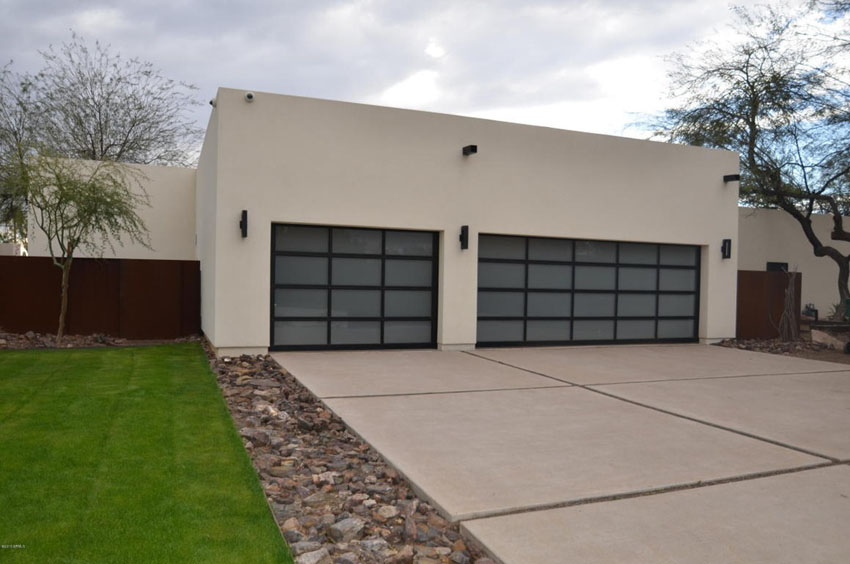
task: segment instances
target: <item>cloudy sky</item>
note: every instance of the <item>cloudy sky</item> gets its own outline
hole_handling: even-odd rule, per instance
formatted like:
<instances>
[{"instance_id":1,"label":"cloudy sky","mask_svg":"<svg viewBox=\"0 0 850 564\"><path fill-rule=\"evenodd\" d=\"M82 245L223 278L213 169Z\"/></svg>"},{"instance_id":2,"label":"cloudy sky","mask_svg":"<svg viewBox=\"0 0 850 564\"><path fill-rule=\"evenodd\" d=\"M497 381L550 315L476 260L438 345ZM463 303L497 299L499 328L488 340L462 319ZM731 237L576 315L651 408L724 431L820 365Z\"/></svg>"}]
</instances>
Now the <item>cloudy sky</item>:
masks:
<instances>
[{"instance_id":1,"label":"cloudy sky","mask_svg":"<svg viewBox=\"0 0 850 564\"><path fill-rule=\"evenodd\" d=\"M665 65L662 57L692 42L722 36L732 19L727 0L462 0L241 0L144 0L101 2L82 0L0 0L0 63L13 59L16 71L37 70L40 65L39 49L68 40L72 29L90 40L98 39L126 57L136 56L153 62L166 76L198 85L201 100L209 100L220 86L453 113L569 129L642 137L645 132L631 124L665 106ZM199 123L205 126L210 106L202 105L196 112ZM737 4L752 5L757 0L740 0Z\"/></svg>"}]
</instances>

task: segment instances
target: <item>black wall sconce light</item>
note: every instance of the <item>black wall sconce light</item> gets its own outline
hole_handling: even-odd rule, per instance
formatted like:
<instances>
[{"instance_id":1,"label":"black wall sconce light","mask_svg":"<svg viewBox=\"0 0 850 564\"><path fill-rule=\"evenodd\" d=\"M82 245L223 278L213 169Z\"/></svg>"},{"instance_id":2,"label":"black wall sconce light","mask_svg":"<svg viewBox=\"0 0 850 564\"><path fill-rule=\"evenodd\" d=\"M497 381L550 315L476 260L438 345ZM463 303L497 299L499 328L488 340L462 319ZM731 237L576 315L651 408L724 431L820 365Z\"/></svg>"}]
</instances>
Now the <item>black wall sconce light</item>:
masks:
<instances>
[{"instance_id":1,"label":"black wall sconce light","mask_svg":"<svg viewBox=\"0 0 850 564\"><path fill-rule=\"evenodd\" d=\"M732 174L728 175L723 175L723 180L724 184L726 183L740 181L740 174Z\"/></svg>"},{"instance_id":2,"label":"black wall sconce light","mask_svg":"<svg viewBox=\"0 0 850 564\"><path fill-rule=\"evenodd\" d=\"M723 259L730 259L732 254L732 239L723 239L721 247L721 253Z\"/></svg>"},{"instance_id":3,"label":"black wall sconce light","mask_svg":"<svg viewBox=\"0 0 850 564\"><path fill-rule=\"evenodd\" d=\"M242 238L246 238L248 233L248 214L247 210L241 210L241 216L239 224L240 229Z\"/></svg>"},{"instance_id":4,"label":"black wall sconce light","mask_svg":"<svg viewBox=\"0 0 850 564\"><path fill-rule=\"evenodd\" d=\"M461 228L459 237L461 249L464 250L468 249L469 243L469 227L466 225L462 225Z\"/></svg>"},{"instance_id":5,"label":"black wall sconce light","mask_svg":"<svg viewBox=\"0 0 850 564\"><path fill-rule=\"evenodd\" d=\"M477 145L467 145L462 148L462 152L463 156L469 156L478 152L478 148Z\"/></svg>"}]
</instances>

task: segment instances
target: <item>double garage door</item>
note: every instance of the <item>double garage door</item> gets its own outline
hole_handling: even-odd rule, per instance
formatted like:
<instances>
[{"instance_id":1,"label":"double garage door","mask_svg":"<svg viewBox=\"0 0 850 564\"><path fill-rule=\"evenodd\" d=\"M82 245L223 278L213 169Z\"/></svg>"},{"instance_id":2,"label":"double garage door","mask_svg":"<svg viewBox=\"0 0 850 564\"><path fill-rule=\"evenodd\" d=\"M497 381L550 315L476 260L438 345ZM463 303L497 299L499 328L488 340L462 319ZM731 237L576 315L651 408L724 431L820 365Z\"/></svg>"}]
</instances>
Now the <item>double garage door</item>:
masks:
<instances>
[{"instance_id":1,"label":"double garage door","mask_svg":"<svg viewBox=\"0 0 850 564\"><path fill-rule=\"evenodd\" d=\"M436 343L436 294L437 234L431 232L367 229L273 224L272 243L271 348L279 350L293 349L434 347Z\"/></svg>"},{"instance_id":2,"label":"double garage door","mask_svg":"<svg viewBox=\"0 0 850 564\"><path fill-rule=\"evenodd\" d=\"M535 344L655 342L695 341L697 335L699 280L699 248L695 246L650 244L486 235L479 236L477 343L485 346Z\"/></svg>"}]
</instances>

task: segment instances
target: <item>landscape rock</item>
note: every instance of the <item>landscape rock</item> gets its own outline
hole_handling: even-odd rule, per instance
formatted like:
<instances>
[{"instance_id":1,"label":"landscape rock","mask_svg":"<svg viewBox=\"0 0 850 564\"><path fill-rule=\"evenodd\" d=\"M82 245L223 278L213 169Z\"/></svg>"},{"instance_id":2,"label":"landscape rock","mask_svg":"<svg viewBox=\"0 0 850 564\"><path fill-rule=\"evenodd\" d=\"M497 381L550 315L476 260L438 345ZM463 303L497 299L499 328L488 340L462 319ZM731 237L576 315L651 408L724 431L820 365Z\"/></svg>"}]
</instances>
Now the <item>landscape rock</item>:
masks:
<instances>
[{"instance_id":1,"label":"landscape rock","mask_svg":"<svg viewBox=\"0 0 850 564\"><path fill-rule=\"evenodd\" d=\"M339 556L334 559L334 564L358 564L361 562L357 555L353 552L349 552Z\"/></svg>"},{"instance_id":2,"label":"landscape rock","mask_svg":"<svg viewBox=\"0 0 850 564\"><path fill-rule=\"evenodd\" d=\"M356 517L351 517L342 520L330 526L328 533L331 538L337 542L347 542L358 536L363 530L365 526L365 522L361 519Z\"/></svg>"},{"instance_id":3,"label":"landscape rock","mask_svg":"<svg viewBox=\"0 0 850 564\"><path fill-rule=\"evenodd\" d=\"M297 556L304 553L317 551L322 548L322 543L317 542L313 541L298 541L290 544L290 548L293 555Z\"/></svg>"},{"instance_id":4,"label":"landscape rock","mask_svg":"<svg viewBox=\"0 0 850 564\"><path fill-rule=\"evenodd\" d=\"M829 346L831 348L838 350L843 350L846 341L843 341L835 337L824 331L813 329L811 331L811 339L813 343L817 343Z\"/></svg>"},{"instance_id":5,"label":"landscape rock","mask_svg":"<svg viewBox=\"0 0 850 564\"><path fill-rule=\"evenodd\" d=\"M292 548L297 564L411 564L415 562L447 564L470 563L482 555L480 549L460 543L459 525L450 523L414 494L410 485L373 449L354 434L318 399L287 373L268 355L216 358L207 344L209 361L236 426L240 431L283 535Z\"/></svg>"},{"instance_id":6,"label":"landscape rock","mask_svg":"<svg viewBox=\"0 0 850 564\"><path fill-rule=\"evenodd\" d=\"M716 344L719 346L775 354L792 355L804 352L819 352L832 350L836 348L828 344L817 342L801 340L795 341L782 341L778 339L726 339ZM843 350L843 343L841 347Z\"/></svg>"},{"instance_id":7,"label":"landscape rock","mask_svg":"<svg viewBox=\"0 0 850 564\"><path fill-rule=\"evenodd\" d=\"M320 548L322 549L311 552L305 553L297 557L296 556L295 564L331 564L331 559L330 554L326 548Z\"/></svg>"}]
</instances>

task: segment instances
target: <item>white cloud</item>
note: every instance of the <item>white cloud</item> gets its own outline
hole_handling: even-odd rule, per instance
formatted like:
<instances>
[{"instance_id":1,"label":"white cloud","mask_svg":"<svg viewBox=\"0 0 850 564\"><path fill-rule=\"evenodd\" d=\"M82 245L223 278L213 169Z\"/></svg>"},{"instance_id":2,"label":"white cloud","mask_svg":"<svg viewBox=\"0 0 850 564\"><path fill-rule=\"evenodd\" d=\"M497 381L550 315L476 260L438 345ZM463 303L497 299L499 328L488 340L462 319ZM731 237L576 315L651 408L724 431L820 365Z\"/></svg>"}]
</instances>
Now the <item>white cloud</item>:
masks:
<instances>
[{"instance_id":1,"label":"white cloud","mask_svg":"<svg viewBox=\"0 0 850 564\"><path fill-rule=\"evenodd\" d=\"M440 59L446 55L446 51L438 42L435 38L430 38L424 52L431 57L436 59Z\"/></svg>"},{"instance_id":2,"label":"white cloud","mask_svg":"<svg viewBox=\"0 0 850 564\"><path fill-rule=\"evenodd\" d=\"M73 19L73 29L86 35L90 35L94 37L101 37L106 34L128 27L126 19L120 10L113 8L94 8L77 13Z\"/></svg>"},{"instance_id":3,"label":"white cloud","mask_svg":"<svg viewBox=\"0 0 850 564\"><path fill-rule=\"evenodd\" d=\"M439 99L441 92L438 85L439 73L433 70L420 70L391 86L382 92L379 97L379 103L395 107L414 108L420 108L430 105Z\"/></svg>"},{"instance_id":4,"label":"white cloud","mask_svg":"<svg viewBox=\"0 0 850 564\"><path fill-rule=\"evenodd\" d=\"M349 101L359 101L623 135L624 125L669 103L660 55L679 49L696 39L724 38L725 24L732 20L727 0L594 0L494 0L407 2L388 0L314 0L308 3L255 0L250 10L234 9L231 3L196 0L0 0L0 50L5 60L14 59L16 70L36 71L41 63L36 50L67 41L71 27L91 40L100 39L122 55L150 60L170 77L197 83L201 100L210 99L219 85ZM205 125L209 107L198 107L199 125ZM765 0L735 0L750 5Z\"/></svg>"}]
</instances>

